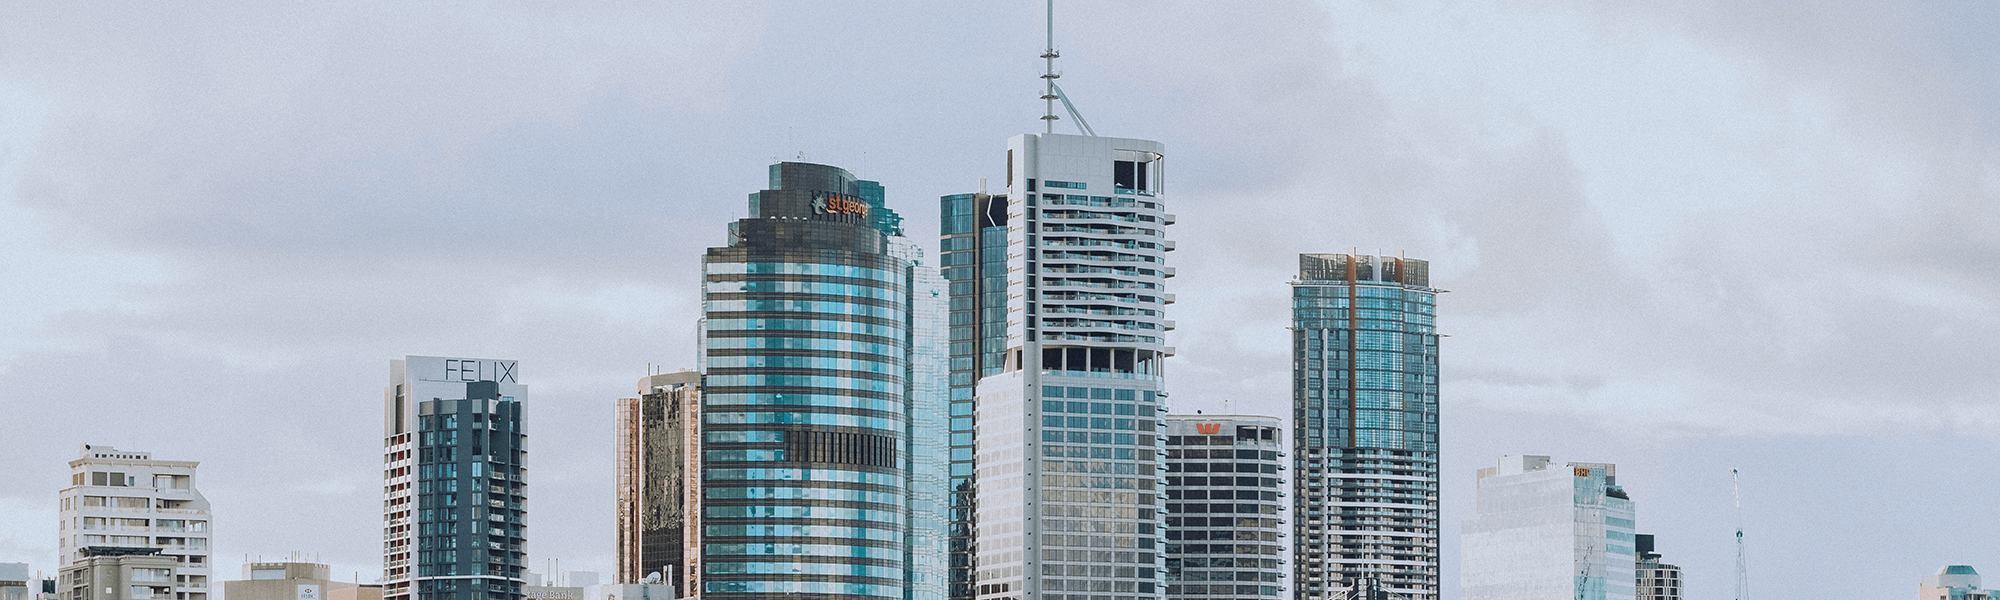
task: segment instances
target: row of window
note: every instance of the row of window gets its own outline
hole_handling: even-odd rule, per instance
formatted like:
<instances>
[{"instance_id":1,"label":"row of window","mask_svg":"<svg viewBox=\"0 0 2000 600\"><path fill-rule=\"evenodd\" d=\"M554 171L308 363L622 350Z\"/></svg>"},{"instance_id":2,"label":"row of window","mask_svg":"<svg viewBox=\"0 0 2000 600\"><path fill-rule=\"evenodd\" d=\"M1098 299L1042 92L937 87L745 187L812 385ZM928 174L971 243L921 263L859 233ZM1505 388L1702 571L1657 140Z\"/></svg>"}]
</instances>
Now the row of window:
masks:
<instances>
[{"instance_id":1,"label":"row of window","mask_svg":"<svg viewBox=\"0 0 2000 600\"><path fill-rule=\"evenodd\" d=\"M1157 398L1157 391L1143 390L1054 386L1043 386L1042 395L1047 398L1092 399L1097 400L1106 400L1155 402Z\"/></svg>"},{"instance_id":2,"label":"row of window","mask_svg":"<svg viewBox=\"0 0 2000 600\"><path fill-rule=\"evenodd\" d=\"M1068 431L1044 430L1042 434L1042 441L1048 443L1092 444L1107 445L1122 445L1129 446L1138 444L1139 440L1137 434L1082 431Z\"/></svg>"},{"instance_id":3,"label":"row of window","mask_svg":"<svg viewBox=\"0 0 2000 600\"><path fill-rule=\"evenodd\" d=\"M904 570L898 567L892 567L835 563L791 562L774 563L752 562L706 562L705 571L710 574L774 574L867 577L890 579L902 579Z\"/></svg>"},{"instance_id":4,"label":"row of window","mask_svg":"<svg viewBox=\"0 0 2000 600\"><path fill-rule=\"evenodd\" d=\"M703 415L703 423L715 425L744 424L760 425L777 424L817 425L871 428L903 433L906 424L903 420L857 415L802 412L708 412Z\"/></svg>"},{"instance_id":5,"label":"row of window","mask_svg":"<svg viewBox=\"0 0 2000 600\"><path fill-rule=\"evenodd\" d=\"M1258 514L1278 514L1278 506L1273 504L1225 503L1169 503L1166 510L1171 514L1213 513ZM1173 490L1169 490L1170 498Z\"/></svg>"},{"instance_id":6,"label":"row of window","mask_svg":"<svg viewBox=\"0 0 2000 600\"><path fill-rule=\"evenodd\" d=\"M1136 452L1134 448L1116 448L1097 446L1075 446L1043 445L1043 457L1056 458L1060 457L1129 460L1135 460Z\"/></svg>"},{"instance_id":7,"label":"row of window","mask_svg":"<svg viewBox=\"0 0 2000 600\"><path fill-rule=\"evenodd\" d=\"M834 545L824 544L770 543L754 544L707 544L706 554L714 556L812 556L847 557L886 560L903 560L903 554L900 548L859 545Z\"/></svg>"},{"instance_id":8,"label":"row of window","mask_svg":"<svg viewBox=\"0 0 2000 600\"><path fill-rule=\"evenodd\" d=\"M871 521L892 524L903 523L903 513L899 510L890 511L831 506L754 506L710 506L705 509L707 516L715 518L764 518L821 519Z\"/></svg>"},{"instance_id":9,"label":"row of window","mask_svg":"<svg viewBox=\"0 0 2000 600\"><path fill-rule=\"evenodd\" d=\"M721 481L736 480L789 481L820 481L882 485L898 488L903 487L903 477L893 474L827 469L746 468L740 469L708 469L704 474L704 479Z\"/></svg>"},{"instance_id":10,"label":"row of window","mask_svg":"<svg viewBox=\"0 0 2000 600\"><path fill-rule=\"evenodd\" d=\"M849 408L902 413L904 408L904 402L882 398L803 393L780 394L768 393L714 393L705 396L704 404L708 406L807 406Z\"/></svg>"},{"instance_id":11,"label":"row of window","mask_svg":"<svg viewBox=\"0 0 2000 600\"><path fill-rule=\"evenodd\" d=\"M879 318L898 321L904 320L907 314L898 306L851 302L783 299L751 299L747 300L709 300L705 311L709 314L727 312L794 312L812 314L844 315Z\"/></svg>"},{"instance_id":12,"label":"row of window","mask_svg":"<svg viewBox=\"0 0 2000 600\"><path fill-rule=\"evenodd\" d=\"M884 356L901 356L902 346L895 344L887 344L847 338L807 337L731 337L711 336L704 342L708 350L764 349L790 349L879 355ZM712 351L710 356L717 356Z\"/></svg>"},{"instance_id":13,"label":"row of window","mask_svg":"<svg viewBox=\"0 0 2000 600\"><path fill-rule=\"evenodd\" d=\"M705 489L705 497L713 500L742 499L812 500L846 503L872 503L899 506L904 502L902 494L855 489L816 487L728 487L710 486Z\"/></svg>"},{"instance_id":14,"label":"row of window","mask_svg":"<svg viewBox=\"0 0 2000 600\"><path fill-rule=\"evenodd\" d=\"M1134 419L1094 417L1064 417L1059 415L1043 416L1043 427L1064 427L1082 429L1107 429L1132 431L1141 429L1141 422ZM1144 430L1151 430L1152 420L1143 420Z\"/></svg>"},{"instance_id":15,"label":"row of window","mask_svg":"<svg viewBox=\"0 0 2000 600\"><path fill-rule=\"evenodd\" d=\"M713 593L796 594L818 594L860 596L870 596L900 599L904 597L903 585L879 585L856 583L797 581L708 581L703 584L704 591Z\"/></svg>"},{"instance_id":16,"label":"row of window","mask_svg":"<svg viewBox=\"0 0 2000 600\"><path fill-rule=\"evenodd\" d=\"M1224 473L1257 473L1276 474L1278 465L1270 463L1228 462L1207 463L1201 462L1171 462L1166 466L1169 473L1180 472L1203 473L1209 472Z\"/></svg>"},{"instance_id":17,"label":"row of window","mask_svg":"<svg viewBox=\"0 0 2000 600\"><path fill-rule=\"evenodd\" d=\"M856 278L901 284L905 282L905 273L899 270L895 271L848 265L793 262L750 262L746 263L730 262L717 262L704 264L704 272L709 275L728 274L786 274Z\"/></svg>"},{"instance_id":18,"label":"row of window","mask_svg":"<svg viewBox=\"0 0 2000 600\"><path fill-rule=\"evenodd\" d=\"M882 393L899 394L903 391L899 376L884 376L895 381L828 375L727 374L710 374L703 379L710 388L763 386L778 387L809 387L848 390L869 391Z\"/></svg>"},{"instance_id":19,"label":"row of window","mask_svg":"<svg viewBox=\"0 0 2000 600\"><path fill-rule=\"evenodd\" d=\"M881 529L868 527L786 524L745 524L741 525L711 525L704 527L705 535L713 537L816 537L872 540L901 543L902 539L902 529Z\"/></svg>"},{"instance_id":20,"label":"row of window","mask_svg":"<svg viewBox=\"0 0 2000 600\"><path fill-rule=\"evenodd\" d=\"M706 329L710 331L752 330L761 331L801 331L863 335L901 339L904 329L902 325L883 325L845 320L812 319L744 318L713 318L706 321Z\"/></svg>"},{"instance_id":21,"label":"row of window","mask_svg":"<svg viewBox=\"0 0 2000 600\"><path fill-rule=\"evenodd\" d=\"M905 294L900 288L823 282L777 281L708 281L704 287L705 297L713 298L718 294L755 293L788 294L820 294L832 297L858 297L897 302L902 301Z\"/></svg>"},{"instance_id":22,"label":"row of window","mask_svg":"<svg viewBox=\"0 0 2000 600\"><path fill-rule=\"evenodd\" d=\"M1047 413L1063 413L1136 416L1151 417L1155 415L1156 407L1149 405L1144 405L1098 402L1069 402L1046 400L1042 402L1042 412Z\"/></svg>"}]
</instances>

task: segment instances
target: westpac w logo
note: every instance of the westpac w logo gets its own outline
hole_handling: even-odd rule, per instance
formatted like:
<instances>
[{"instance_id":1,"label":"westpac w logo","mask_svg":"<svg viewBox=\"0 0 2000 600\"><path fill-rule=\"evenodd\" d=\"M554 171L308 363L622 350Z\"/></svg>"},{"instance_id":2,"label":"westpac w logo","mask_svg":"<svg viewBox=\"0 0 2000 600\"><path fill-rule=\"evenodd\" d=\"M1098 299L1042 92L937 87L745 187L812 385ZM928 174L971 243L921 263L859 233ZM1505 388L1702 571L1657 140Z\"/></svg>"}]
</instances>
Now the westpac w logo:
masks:
<instances>
[{"instance_id":1,"label":"westpac w logo","mask_svg":"<svg viewBox=\"0 0 2000 600\"><path fill-rule=\"evenodd\" d=\"M1220 423L1199 423L1195 425L1199 434L1210 435L1219 433L1220 427Z\"/></svg>"}]
</instances>

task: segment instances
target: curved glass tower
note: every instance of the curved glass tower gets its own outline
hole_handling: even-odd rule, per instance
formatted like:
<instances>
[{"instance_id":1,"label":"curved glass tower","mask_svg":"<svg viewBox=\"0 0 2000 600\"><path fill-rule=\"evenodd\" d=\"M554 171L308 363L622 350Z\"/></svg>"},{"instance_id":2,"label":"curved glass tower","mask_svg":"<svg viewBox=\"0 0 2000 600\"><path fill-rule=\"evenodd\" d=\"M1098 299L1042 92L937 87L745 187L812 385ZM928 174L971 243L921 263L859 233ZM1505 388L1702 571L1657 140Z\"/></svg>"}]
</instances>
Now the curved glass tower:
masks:
<instances>
[{"instance_id":1,"label":"curved glass tower","mask_svg":"<svg viewBox=\"0 0 2000 600\"><path fill-rule=\"evenodd\" d=\"M943 283L900 232L900 219L881 205L881 187L836 167L802 163L773 164L769 189L750 196L750 216L731 225L729 246L709 249L704 261L704 334L702 556L701 592L708 599L872 597L929 600L943 592L944 402Z\"/></svg>"},{"instance_id":2,"label":"curved glass tower","mask_svg":"<svg viewBox=\"0 0 2000 600\"><path fill-rule=\"evenodd\" d=\"M1361 590L1382 590L1399 597L1436 599L1439 593L1437 396L1438 340L1434 325L1436 291L1429 284L1426 260L1342 254L1300 255L1300 273L1293 285L1293 336L1295 385L1294 446L1294 583L1298 599L1347 598Z\"/></svg>"}]
</instances>

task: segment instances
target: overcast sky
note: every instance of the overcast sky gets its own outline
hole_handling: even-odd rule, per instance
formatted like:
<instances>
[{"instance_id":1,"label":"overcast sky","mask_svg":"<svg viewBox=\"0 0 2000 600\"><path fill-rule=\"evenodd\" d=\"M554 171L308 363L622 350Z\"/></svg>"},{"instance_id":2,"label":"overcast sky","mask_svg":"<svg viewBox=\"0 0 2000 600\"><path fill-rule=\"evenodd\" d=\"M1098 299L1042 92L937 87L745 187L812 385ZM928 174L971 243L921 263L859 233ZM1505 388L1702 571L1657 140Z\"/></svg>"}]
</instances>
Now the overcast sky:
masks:
<instances>
[{"instance_id":1,"label":"overcast sky","mask_svg":"<svg viewBox=\"0 0 2000 600\"><path fill-rule=\"evenodd\" d=\"M1456 597L1458 525L1472 510L1473 471L1507 452L1614 463L1667 560L1687 568L1691 597L1730 597L1735 559L1729 468L1741 467L1752 585L1757 597L1904 597L1939 564L1968 563L1998 576L2000 412L2000 5L1976 0L1593 0L1272 2L1064 2L1056 29L1064 87L1099 134L1164 141L1170 165L1177 358L1167 365L1176 411L1289 413L1287 282L1301 252L1363 251L1430 259L1441 297L1445 588ZM651 365L693 367L698 265L779 157L834 164L883 183L915 236L934 249L938 196L1002 186L1006 137L1040 129L1041 2L218 3L0 1L0 481L0 560L54 571L56 495L82 442L202 462L199 484L216 509L217 579L237 579L242 557L316 554L346 578L379 576L380 400L389 360L412 354L519 359L529 396L531 561L609 572L613 567L612 406Z\"/></svg>"}]
</instances>

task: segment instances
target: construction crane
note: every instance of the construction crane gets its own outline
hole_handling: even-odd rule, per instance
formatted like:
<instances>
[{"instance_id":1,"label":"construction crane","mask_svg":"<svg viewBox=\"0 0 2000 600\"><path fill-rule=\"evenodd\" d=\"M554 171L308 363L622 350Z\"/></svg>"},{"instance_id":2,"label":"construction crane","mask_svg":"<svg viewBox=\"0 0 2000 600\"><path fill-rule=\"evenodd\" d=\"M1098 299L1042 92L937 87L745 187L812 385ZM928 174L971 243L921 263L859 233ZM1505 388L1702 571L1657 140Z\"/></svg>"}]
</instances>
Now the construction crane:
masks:
<instances>
[{"instance_id":1,"label":"construction crane","mask_svg":"<svg viewBox=\"0 0 2000 600\"><path fill-rule=\"evenodd\" d=\"M1732 468L1732 493L1735 505L1737 525L1735 534L1736 544L1735 596L1736 600L1747 600L1749 596L1749 588L1747 576L1747 565L1743 535L1743 522L1739 473L1738 469Z\"/></svg>"}]
</instances>

